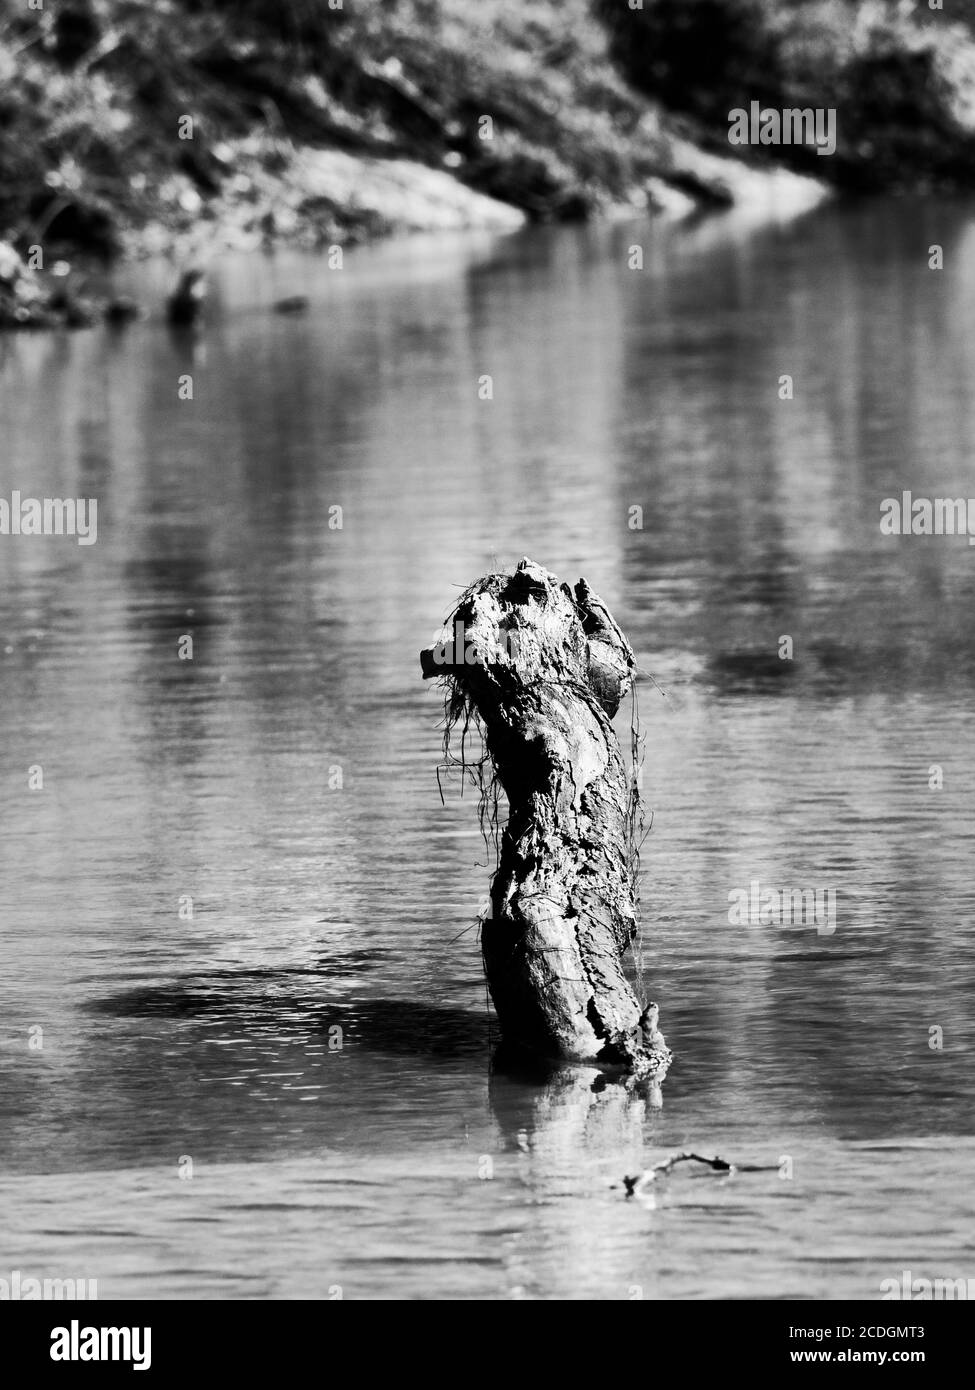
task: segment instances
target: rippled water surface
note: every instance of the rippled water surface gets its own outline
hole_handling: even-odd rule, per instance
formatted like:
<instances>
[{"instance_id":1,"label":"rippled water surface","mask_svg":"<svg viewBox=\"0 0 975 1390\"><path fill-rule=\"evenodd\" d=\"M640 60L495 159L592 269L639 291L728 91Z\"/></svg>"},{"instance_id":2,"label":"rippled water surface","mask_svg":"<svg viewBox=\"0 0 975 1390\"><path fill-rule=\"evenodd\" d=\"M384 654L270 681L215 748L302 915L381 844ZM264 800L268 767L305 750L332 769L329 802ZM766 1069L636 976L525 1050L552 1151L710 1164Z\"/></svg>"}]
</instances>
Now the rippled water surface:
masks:
<instances>
[{"instance_id":1,"label":"rippled water surface","mask_svg":"<svg viewBox=\"0 0 975 1390\"><path fill-rule=\"evenodd\" d=\"M349 252L342 273L309 256L232 257L213 267L213 313L198 339L173 336L158 314L125 330L0 340L0 495L97 497L98 541L0 536L0 856L0 1272L97 1278L100 1295L478 1298L875 1297L891 1275L975 1276L975 1075L973 1047L975 551L963 538L882 537L879 502L888 495L975 496L975 212L967 207L905 204L823 209L789 226L710 222L415 241ZM417 662L461 586L526 554L572 581L584 574L614 610L648 673L639 700L653 828L645 849L644 948L647 981L676 1057L659 1112L583 1067L527 1078L491 1072L493 1035L473 928L490 875L472 797L449 779L437 793L441 706ZM764 886L834 888L835 932L730 925L728 893L757 879ZM619 1179L681 1148L790 1169L725 1177L680 1168L648 1199L624 1200ZM128 275L158 307L166 272L148 265ZM305 317L275 316L272 301L299 292L312 301ZM645 270L627 269L627 247L645 245ZM945 272L926 268L933 242L945 245ZM778 660L780 636L793 637L795 661ZM477 399L481 375L493 376L494 401ZM795 400L779 400L781 375L794 377Z\"/></svg>"}]
</instances>

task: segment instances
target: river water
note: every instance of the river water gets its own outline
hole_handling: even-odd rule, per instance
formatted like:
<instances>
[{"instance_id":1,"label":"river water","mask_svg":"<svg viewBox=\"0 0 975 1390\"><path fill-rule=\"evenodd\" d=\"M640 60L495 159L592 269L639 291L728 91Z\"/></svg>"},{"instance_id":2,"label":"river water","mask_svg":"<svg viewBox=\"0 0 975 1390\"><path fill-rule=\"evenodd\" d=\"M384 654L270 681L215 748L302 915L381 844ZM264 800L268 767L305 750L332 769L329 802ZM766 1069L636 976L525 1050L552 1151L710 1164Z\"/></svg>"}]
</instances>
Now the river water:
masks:
<instances>
[{"instance_id":1,"label":"river water","mask_svg":"<svg viewBox=\"0 0 975 1390\"><path fill-rule=\"evenodd\" d=\"M0 1276L97 1278L100 1297L879 1298L884 1278L975 1276L973 732L975 553L963 537L882 536L882 498L975 496L975 208L931 201L825 207L790 223L713 220L416 239L349 251L341 272L304 253L225 257L211 268L212 310L199 336L173 335L158 312L168 268L150 264L126 273L154 315L128 329L12 336L0 342L0 495L98 498L97 544L61 537L0 537L0 855ZM442 704L417 663L461 586L526 554L572 582L584 574L628 632L647 676L638 689L651 832L644 851L644 967L675 1059L659 1111L583 1067L523 1078L492 1071L492 1031L473 924L490 877L473 797L450 777L438 788ZM836 916L826 927L732 924L728 894L760 887L833 890ZM686 1165L627 1201L620 1180L685 1147L770 1171L721 1175ZM300 292L311 302L304 316L275 315L273 301ZM944 245L945 271L928 269L930 244Z\"/></svg>"}]
</instances>

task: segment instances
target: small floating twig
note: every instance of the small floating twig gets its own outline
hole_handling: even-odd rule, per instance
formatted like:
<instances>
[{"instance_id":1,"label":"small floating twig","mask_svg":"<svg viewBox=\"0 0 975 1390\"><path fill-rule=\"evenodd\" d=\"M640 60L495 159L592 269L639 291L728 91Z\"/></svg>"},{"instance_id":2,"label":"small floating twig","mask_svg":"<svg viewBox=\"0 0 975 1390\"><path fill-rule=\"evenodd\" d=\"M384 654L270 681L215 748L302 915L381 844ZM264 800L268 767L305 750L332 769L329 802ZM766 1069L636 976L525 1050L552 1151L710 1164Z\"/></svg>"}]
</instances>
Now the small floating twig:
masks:
<instances>
[{"instance_id":1,"label":"small floating twig","mask_svg":"<svg viewBox=\"0 0 975 1390\"><path fill-rule=\"evenodd\" d=\"M690 1152L681 1152L646 1170L642 1174L634 1176L624 1176L623 1181L627 1197L637 1195L653 1182L661 1175L669 1174L676 1165L682 1162L696 1162L704 1165L715 1171L724 1173L778 1171L780 1165L741 1165L730 1163L718 1156L710 1158Z\"/></svg>"}]
</instances>

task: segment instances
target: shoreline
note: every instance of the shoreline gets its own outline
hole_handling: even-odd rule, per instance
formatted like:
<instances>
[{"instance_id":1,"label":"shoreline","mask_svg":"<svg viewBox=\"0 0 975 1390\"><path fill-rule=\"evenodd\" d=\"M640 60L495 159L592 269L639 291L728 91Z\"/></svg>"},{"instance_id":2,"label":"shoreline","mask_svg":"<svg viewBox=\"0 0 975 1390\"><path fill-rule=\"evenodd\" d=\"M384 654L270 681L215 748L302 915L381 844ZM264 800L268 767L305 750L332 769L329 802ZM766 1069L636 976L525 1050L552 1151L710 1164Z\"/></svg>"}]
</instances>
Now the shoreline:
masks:
<instances>
[{"instance_id":1,"label":"shoreline","mask_svg":"<svg viewBox=\"0 0 975 1390\"><path fill-rule=\"evenodd\" d=\"M109 258L84 247L59 246L48 260L39 245L25 258L8 242L0 241L0 330L91 327L107 319L141 318L144 308L138 300L115 297L109 287L114 271L157 256L172 260L174 267L207 266L224 254L290 247L333 254L351 246L441 232L516 232L533 221L523 209L469 187L455 172L406 158L314 148L295 149L282 169L270 171L250 140L224 152L238 170L214 198L197 206L187 197L184 218L167 222L158 217L120 231L119 250ZM834 191L823 181L778 166L750 164L742 160L704 152L687 140L674 138L667 167L651 175L626 199L606 204L593 216L573 220L604 224L642 216L674 222L733 212L751 224L796 217L834 196Z\"/></svg>"}]
</instances>

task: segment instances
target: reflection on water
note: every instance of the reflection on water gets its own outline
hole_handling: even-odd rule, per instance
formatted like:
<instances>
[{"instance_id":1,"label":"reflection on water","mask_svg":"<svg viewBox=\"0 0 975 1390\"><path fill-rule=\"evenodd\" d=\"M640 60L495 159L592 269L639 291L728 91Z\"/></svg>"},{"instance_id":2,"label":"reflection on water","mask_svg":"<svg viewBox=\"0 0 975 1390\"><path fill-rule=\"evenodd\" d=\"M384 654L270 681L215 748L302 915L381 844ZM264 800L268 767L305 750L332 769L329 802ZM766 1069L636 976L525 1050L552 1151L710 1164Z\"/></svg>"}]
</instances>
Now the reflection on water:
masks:
<instances>
[{"instance_id":1,"label":"reflection on water","mask_svg":"<svg viewBox=\"0 0 975 1390\"><path fill-rule=\"evenodd\" d=\"M230 259L215 270L214 314L200 336L170 335L159 316L125 330L0 339L0 496L97 496L99 540L0 539L0 687L4 708L0 970L0 1182L11 1269L98 1277L102 1295L376 1297L878 1296L883 1277L972 1275L973 1042L973 552L962 538L890 540L878 531L884 496L975 496L975 213L968 207L902 204L822 209L791 226L740 227L721 217L685 229L643 224L411 242L350 252L341 274L304 255ZM584 574L615 610L648 673L640 698L652 819L643 892L648 973L674 1060L661 1111L592 1067L518 1072L497 1065L474 929L489 873L471 796L437 795L438 705L416 662L461 585L526 553L572 581ZM758 879L764 887L835 887L837 931L730 926L727 894ZM761 1165L791 1156L794 1176L675 1171L643 1202L624 1199L620 1179L681 1146ZM312 305L302 318L271 314L273 301L300 292ZM163 294L163 268L131 271L140 294ZM927 270L931 243L944 244L946 273ZM646 246L646 271L626 269L632 243ZM27 768L41 765L44 790L28 791ZM778 660L781 636L793 637L795 661Z\"/></svg>"}]
</instances>

